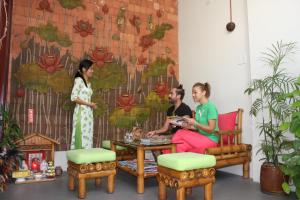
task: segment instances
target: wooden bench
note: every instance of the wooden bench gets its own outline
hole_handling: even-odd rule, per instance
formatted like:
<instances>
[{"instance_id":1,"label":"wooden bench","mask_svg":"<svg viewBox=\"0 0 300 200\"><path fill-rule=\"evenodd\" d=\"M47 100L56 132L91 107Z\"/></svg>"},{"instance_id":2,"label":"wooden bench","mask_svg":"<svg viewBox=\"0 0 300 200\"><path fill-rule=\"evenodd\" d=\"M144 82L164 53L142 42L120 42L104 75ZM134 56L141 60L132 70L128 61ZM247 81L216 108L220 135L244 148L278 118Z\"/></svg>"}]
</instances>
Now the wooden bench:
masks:
<instances>
[{"instance_id":1,"label":"wooden bench","mask_svg":"<svg viewBox=\"0 0 300 200\"><path fill-rule=\"evenodd\" d=\"M214 148L210 148L206 149L206 154L213 155L216 157L216 164L215 169L229 166L243 164L243 178L249 178L249 174L252 151L252 146L249 144L245 144L241 142L242 134L242 119L243 109L239 108L236 112L236 117L234 130L220 130L217 134L224 139L220 139L219 146ZM233 113L227 113L222 115L223 114L219 115L219 120L223 119L221 117L232 114ZM227 143L223 142L226 137L227 139Z\"/></svg>"}]
</instances>

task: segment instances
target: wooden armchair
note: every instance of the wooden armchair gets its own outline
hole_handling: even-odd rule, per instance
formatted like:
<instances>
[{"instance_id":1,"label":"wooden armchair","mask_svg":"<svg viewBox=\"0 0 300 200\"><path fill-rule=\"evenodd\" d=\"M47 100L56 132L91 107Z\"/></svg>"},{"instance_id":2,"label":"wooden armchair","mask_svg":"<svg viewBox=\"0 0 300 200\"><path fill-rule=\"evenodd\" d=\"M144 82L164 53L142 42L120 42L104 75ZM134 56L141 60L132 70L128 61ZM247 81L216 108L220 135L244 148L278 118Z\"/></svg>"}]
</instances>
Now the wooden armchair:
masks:
<instances>
[{"instance_id":1,"label":"wooden armchair","mask_svg":"<svg viewBox=\"0 0 300 200\"><path fill-rule=\"evenodd\" d=\"M216 157L217 162L215 168L220 168L228 166L242 164L243 166L243 178L249 178L249 172L251 157L252 146L249 144L244 144L241 142L242 130L242 116L243 110L239 108L237 111L229 113L224 114L220 114L218 118L220 131L218 133L220 137L219 147L210 148L206 149L206 154L213 155Z\"/></svg>"}]
</instances>

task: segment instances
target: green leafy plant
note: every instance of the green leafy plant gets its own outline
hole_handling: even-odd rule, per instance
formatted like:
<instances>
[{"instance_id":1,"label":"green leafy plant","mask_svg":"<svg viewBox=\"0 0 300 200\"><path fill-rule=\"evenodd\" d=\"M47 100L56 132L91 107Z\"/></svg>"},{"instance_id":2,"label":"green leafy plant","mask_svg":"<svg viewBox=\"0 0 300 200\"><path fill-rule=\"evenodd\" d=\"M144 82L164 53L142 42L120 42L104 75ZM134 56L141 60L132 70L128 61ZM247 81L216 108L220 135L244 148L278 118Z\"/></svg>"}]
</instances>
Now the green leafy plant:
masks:
<instances>
[{"instance_id":1,"label":"green leafy plant","mask_svg":"<svg viewBox=\"0 0 300 200\"><path fill-rule=\"evenodd\" d=\"M23 135L19 126L16 121L12 117L10 112L6 106L0 105L0 115L2 119L0 122L1 123L2 131L2 137L0 141L0 191L4 191L7 182L10 182L11 180L12 171L16 169L22 158L22 156L18 150L17 147L14 142L16 140L23 138Z\"/></svg>"},{"instance_id":2,"label":"green leafy plant","mask_svg":"<svg viewBox=\"0 0 300 200\"><path fill-rule=\"evenodd\" d=\"M285 141L286 144L284 149L288 152L284 154L282 158L283 164L281 168L285 175L289 176L295 186L298 199L300 199L300 89L299 91L300 83L300 75L296 81L297 87L293 92L287 94L288 97L296 100L290 105L292 111L288 118L288 122L282 124L280 128L283 131L289 130L289 132L293 134L293 139ZM285 181L282 185L283 189L286 193L290 193L291 189L290 189L292 185L290 185Z\"/></svg>"},{"instance_id":3,"label":"green leafy plant","mask_svg":"<svg viewBox=\"0 0 300 200\"><path fill-rule=\"evenodd\" d=\"M296 87L295 84L295 79L287 74L282 66L290 54L294 53L295 47L295 43L288 43L278 42L272 45L273 46L263 53L263 60L271 70L268 75L260 79L253 80L250 85L244 92L249 95L253 94L256 98L253 103L250 110L250 114L260 120L259 125L260 133L263 137L258 153L261 151L264 157L261 159L278 167L280 165L279 158L284 148L284 131L278 127L284 122L292 109L287 104L293 99L289 99L285 94Z\"/></svg>"}]
</instances>

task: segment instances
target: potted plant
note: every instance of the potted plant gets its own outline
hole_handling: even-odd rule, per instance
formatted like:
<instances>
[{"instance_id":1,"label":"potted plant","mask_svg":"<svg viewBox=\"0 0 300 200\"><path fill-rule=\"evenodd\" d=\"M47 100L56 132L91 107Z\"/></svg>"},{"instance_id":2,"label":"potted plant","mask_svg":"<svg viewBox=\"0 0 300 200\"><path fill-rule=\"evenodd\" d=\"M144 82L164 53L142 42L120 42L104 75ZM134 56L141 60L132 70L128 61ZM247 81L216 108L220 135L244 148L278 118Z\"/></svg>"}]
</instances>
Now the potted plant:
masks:
<instances>
[{"instance_id":1,"label":"potted plant","mask_svg":"<svg viewBox=\"0 0 300 200\"><path fill-rule=\"evenodd\" d=\"M286 95L296 100L290 104L291 108L293 109L289 117L287 122L282 124L281 127L282 131L288 130L293 136L289 140L285 141L286 143L285 148L286 152L282 158L283 164L281 168L285 175L288 175L290 180L292 184L287 181L284 182L282 186L284 191L287 193L290 193L292 187L295 186L296 195L299 200L300 198L300 89L299 91L300 83L300 76L299 76L296 83L298 87L292 92Z\"/></svg>"},{"instance_id":2,"label":"potted plant","mask_svg":"<svg viewBox=\"0 0 300 200\"><path fill-rule=\"evenodd\" d=\"M14 142L15 140L23 138L23 136L20 128L16 122L12 117L7 107L0 105L0 122L2 130L2 137L0 141L0 191L4 191L6 187L6 184L12 180L11 176L13 171L17 168L20 162L22 157L16 146Z\"/></svg>"},{"instance_id":3,"label":"potted plant","mask_svg":"<svg viewBox=\"0 0 300 200\"><path fill-rule=\"evenodd\" d=\"M260 144L260 147L257 153L262 153L264 162L261 167L260 180L261 190L264 192L279 193L283 192L281 186L285 178L280 168L280 156L284 149L284 132L286 132L278 127L285 121L291 110L291 109L288 105L289 98L285 94L289 93L291 89L295 88L295 78L288 75L283 67L283 64L290 54L294 53L295 47L295 43L284 43L281 41L274 44L265 52L263 54L263 62L271 69L265 77L253 80L245 91L246 94L250 95L252 94L255 99L250 109L250 115L256 117L258 122L258 126L262 140Z\"/></svg>"}]
</instances>

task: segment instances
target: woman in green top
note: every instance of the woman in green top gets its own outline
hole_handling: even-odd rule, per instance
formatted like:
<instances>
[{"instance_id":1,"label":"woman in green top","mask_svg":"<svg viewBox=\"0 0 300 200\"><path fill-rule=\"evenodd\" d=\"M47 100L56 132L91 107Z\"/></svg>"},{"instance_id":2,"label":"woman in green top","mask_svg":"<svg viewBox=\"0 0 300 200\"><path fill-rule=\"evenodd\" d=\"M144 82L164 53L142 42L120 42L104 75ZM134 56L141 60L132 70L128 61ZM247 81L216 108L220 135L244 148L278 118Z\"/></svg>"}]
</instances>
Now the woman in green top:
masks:
<instances>
[{"instance_id":1,"label":"woman in green top","mask_svg":"<svg viewBox=\"0 0 300 200\"><path fill-rule=\"evenodd\" d=\"M191 152L204 153L206 148L215 147L218 145L219 137L214 133L219 130L218 125L218 112L215 105L209 100L210 92L210 85L207 83L195 83L192 90L192 95L195 102L200 103L196 108L195 118L185 118L186 120L184 127L176 132L172 139L172 142L177 143L177 152Z\"/></svg>"},{"instance_id":2,"label":"woman in green top","mask_svg":"<svg viewBox=\"0 0 300 200\"><path fill-rule=\"evenodd\" d=\"M93 147L93 109L97 109L97 105L91 101L91 97L93 93L89 80L92 76L93 72L93 62L89 60L85 59L80 62L78 71L76 72L75 77L74 84L71 95L71 101L74 101L76 104L73 115L73 126L71 142L71 149L79 149L83 148L85 149Z\"/></svg>"}]
</instances>

